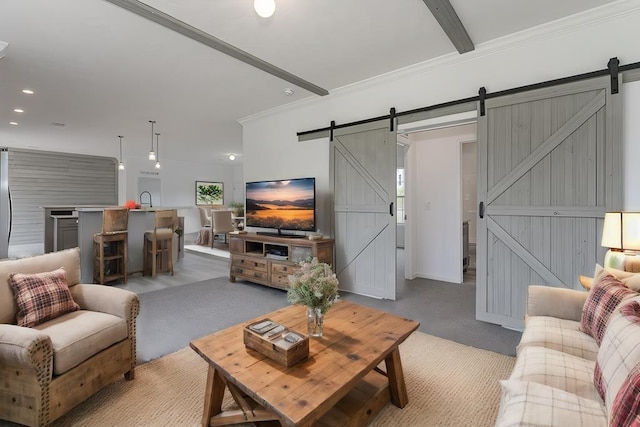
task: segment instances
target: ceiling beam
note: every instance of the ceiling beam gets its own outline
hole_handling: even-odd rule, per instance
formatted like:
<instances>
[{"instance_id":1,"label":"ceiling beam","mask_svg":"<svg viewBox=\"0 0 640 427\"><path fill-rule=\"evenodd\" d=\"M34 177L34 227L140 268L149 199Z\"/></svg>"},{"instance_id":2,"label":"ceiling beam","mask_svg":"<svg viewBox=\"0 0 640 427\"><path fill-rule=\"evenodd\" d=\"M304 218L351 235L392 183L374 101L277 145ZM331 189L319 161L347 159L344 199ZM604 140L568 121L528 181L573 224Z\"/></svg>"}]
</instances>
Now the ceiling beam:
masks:
<instances>
[{"instance_id":1,"label":"ceiling beam","mask_svg":"<svg viewBox=\"0 0 640 427\"><path fill-rule=\"evenodd\" d=\"M228 43L171 16L163 12L137 0L104 0L106 1L165 27L241 61L306 90L321 96L330 94L327 90L290 73Z\"/></svg>"},{"instance_id":2,"label":"ceiling beam","mask_svg":"<svg viewBox=\"0 0 640 427\"><path fill-rule=\"evenodd\" d=\"M475 50L474 45L467 32L454 9L449 0L423 0L448 37L460 54Z\"/></svg>"}]
</instances>

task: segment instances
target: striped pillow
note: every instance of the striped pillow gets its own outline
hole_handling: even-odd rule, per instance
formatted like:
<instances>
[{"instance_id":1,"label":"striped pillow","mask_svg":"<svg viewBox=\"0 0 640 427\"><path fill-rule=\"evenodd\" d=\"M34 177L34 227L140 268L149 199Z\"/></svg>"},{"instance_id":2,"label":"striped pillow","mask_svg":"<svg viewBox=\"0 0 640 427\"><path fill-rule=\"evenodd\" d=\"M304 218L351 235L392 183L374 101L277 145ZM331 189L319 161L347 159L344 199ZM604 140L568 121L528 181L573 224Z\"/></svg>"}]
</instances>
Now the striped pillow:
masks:
<instances>
[{"instance_id":1,"label":"striped pillow","mask_svg":"<svg viewBox=\"0 0 640 427\"><path fill-rule=\"evenodd\" d=\"M616 307L626 298L637 295L637 293L629 289L611 274L604 272L603 274L595 278L593 285L585 302L583 308L580 325L580 330L588 334L594 338L598 346L601 344L606 328L608 321Z\"/></svg>"},{"instance_id":2,"label":"striped pillow","mask_svg":"<svg viewBox=\"0 0 640 427\"><path fill-rule=\"evenodd\" d=\"M18 310L16 318L18 326L32 327L70 312L81 309L73 300L67 284L65 269L61 268L51 272L31 274L14 273L9 275L9 283L13 291Z\"/></svg>"}]
</instances>

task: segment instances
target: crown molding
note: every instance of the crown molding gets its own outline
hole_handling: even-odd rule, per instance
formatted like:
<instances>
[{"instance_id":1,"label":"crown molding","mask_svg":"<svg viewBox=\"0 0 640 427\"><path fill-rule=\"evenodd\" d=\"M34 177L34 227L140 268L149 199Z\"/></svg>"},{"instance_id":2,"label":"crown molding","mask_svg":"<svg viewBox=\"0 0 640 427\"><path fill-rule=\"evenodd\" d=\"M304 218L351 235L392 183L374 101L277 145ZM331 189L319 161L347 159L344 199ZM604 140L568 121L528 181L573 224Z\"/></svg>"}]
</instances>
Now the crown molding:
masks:
<instances>
[{"instance_id":1,"label":"crown molding","mask_svg":"<svg viewBox=\"0 0 640 427\"><path fill-rule=\"evenodd\" d=\"M516 48L523 45L591 27L595 27L604 23L640 13L640 0L619 0L614 2L543 24L485 42L476 45L476 50L461 55L454 51L448 54L395 70L331 90L329 95L323 98L309 97L240 118L238 122L243 124L279 113L295 110L307 106L327 101L391 81L407 78L417 75L428 73L439 69L462 65L470 61L495 54L502 51Z\"/></svg>"}]
</instances>

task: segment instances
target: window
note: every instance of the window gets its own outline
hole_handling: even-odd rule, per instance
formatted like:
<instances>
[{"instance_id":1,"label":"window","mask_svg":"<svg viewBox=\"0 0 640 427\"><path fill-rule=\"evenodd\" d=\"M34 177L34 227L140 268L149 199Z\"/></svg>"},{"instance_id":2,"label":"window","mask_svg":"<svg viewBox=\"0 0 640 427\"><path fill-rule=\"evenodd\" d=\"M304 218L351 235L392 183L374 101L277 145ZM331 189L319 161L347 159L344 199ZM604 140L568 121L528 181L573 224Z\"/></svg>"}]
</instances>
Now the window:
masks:
<instances>
[{"instance_id":1,"label":"window","mask_svg":"<svg viewBox=\"0 0 640 427\"><path fill-rule=\"evenodd\" d=\"M396 219L398 224L404 224L405 220L405 168L397 168L397 186Z\"/></svg>"}]
</instances>

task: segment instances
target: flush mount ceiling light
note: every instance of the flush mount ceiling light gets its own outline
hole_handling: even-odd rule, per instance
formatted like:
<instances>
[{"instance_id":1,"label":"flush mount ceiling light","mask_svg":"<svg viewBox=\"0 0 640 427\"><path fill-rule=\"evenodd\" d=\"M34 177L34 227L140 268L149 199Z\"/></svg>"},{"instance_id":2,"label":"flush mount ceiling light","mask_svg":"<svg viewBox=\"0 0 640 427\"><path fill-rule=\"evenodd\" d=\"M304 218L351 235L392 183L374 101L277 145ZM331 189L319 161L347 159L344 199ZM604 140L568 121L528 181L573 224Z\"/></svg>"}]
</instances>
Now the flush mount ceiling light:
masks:
<instances>
[{"instance_id":1,"label":"flush mount ceiling light","mask_svg":"<svg viewBox=\"0 0 640 427\"><path fill-rule=\"evenodd\" d=\"M294 90L290 88L285 88L283 91L286 96L292 96L294 94Z\"/></svg>"},{"instance_id":2,"label":"flush mount ceiling light","mask_svg":"<svg viewBox=\"0 0 640 427\"><path fill-rule=\"evenodd\" d=\"M23 113L24 111L24 110L19 108L15 108L13 111L17 113Z\"/></svg>"},{"instance_id":3,"label":"flush mount ceiling light","mask_svg":"<svg viewBox=\"0 0 640 427\"><path fill-rule=\"evenodd\" d=\"M265 18L269 18L274 14L276 5L275 4L275 0L254 0L254 8L256 12L260 17Z\"/></svg>"},{"instance_id":4,"label":"flush mount ceiling light","mask_svg":"<svg viewBox=\"0 0 640 427\"><path fill-rule=\"evenodd\" d=\"M13 121L8 123L11 125L17 126L18 124L19 123Z\"/></svg>"},{"instance_id":5,"label":"flush mount ceiling light","mask_svg":"<svg viewBox=\"0 0 640 427\"><path fill-rule=\"evenodd\" d=\"M155 160L156 160L156 154L153 147L154 123L155 124L156 122L151 120L149 121L151 124L151 147L148 158L152 161Z\"/></svg>"},{"instance_id":6,"label":"flush mount ceiling light","mask_svg":"<svg viewBox=\"0 0 640 427\"><path fill-rule=\"evenodd\" d=\"M235 160L236 156L235 154L229 154L228 158L232 161Z\"/></svg>"},{"instance_id":7,"label":"flush mount ceiling light","mask_svg":"<svg viewBox=\"0 0 640 427\"><path fill-rule=\"evenodd\" d=\"M24 89L21 91L25 94L31 95L34 94L34 91L30 89Z\"/></svg>"}]
</instances>

